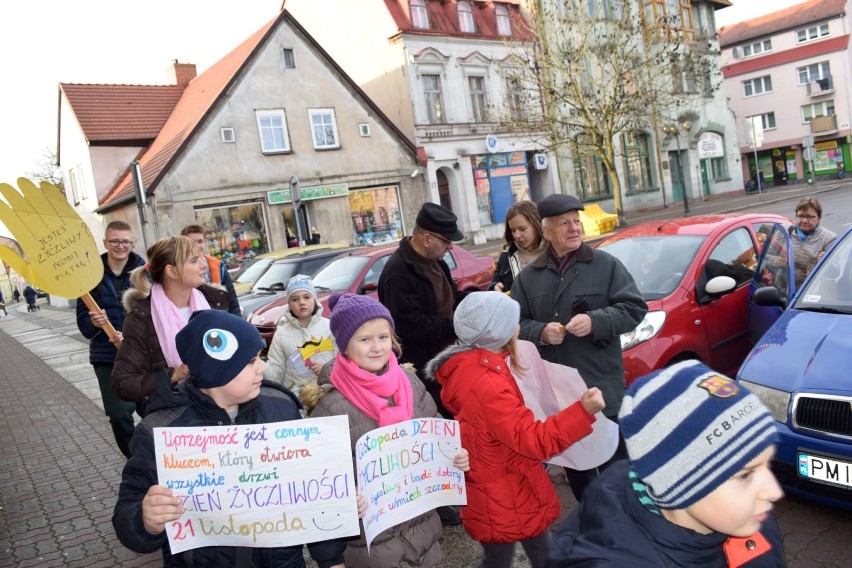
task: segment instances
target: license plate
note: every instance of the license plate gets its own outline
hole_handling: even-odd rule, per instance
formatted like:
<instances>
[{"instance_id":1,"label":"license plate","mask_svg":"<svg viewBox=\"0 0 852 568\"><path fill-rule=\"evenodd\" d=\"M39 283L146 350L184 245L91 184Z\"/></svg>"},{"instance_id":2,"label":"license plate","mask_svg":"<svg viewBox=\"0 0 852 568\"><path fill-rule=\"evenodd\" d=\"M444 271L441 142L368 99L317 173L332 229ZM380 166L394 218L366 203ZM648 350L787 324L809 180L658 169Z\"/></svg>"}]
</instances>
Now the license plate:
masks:
<instances>
[{"instance_id":1,"label":"license plate","mask_svg":"<svg viewBox=\"0 0 852 568\"><path fill-rule=\"evenodd\" d=\"M803 453L798 453L798 474L803 477L845 487L852 488L852 463L827 458Z\"/></svg>"}]
</instances>

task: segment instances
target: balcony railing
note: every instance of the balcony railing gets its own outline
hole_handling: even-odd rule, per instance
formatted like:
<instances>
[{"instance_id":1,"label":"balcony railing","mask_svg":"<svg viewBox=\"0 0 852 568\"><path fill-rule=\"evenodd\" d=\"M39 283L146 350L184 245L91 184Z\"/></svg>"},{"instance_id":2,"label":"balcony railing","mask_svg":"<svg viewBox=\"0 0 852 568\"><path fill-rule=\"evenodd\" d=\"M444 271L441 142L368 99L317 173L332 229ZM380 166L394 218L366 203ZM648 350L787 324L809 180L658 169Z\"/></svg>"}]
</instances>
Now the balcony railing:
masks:
<instances>
[{"instance_id":1,"label":"balcony railing","mask_svg":"<svg viewBox=\"0 0 852 568\"><path fill-rule=\"evenodd\" d=\"M823 135L837 131L837 120L835 115L829 115L825 116L821 116L813 117L811 121L811 133L815 135Z\"/></svg>"},{"instance_id":2,"label":"balcony railing","mask_svg":"<svg viewBox=\"0 0 852 568\"><path fill-rule=\"evenodd\" d=\"M829 94L834 92L833 77L829 76L824 78L816 80L806 85L807 95L813 97Z\"/></svg>"}]
</instances>

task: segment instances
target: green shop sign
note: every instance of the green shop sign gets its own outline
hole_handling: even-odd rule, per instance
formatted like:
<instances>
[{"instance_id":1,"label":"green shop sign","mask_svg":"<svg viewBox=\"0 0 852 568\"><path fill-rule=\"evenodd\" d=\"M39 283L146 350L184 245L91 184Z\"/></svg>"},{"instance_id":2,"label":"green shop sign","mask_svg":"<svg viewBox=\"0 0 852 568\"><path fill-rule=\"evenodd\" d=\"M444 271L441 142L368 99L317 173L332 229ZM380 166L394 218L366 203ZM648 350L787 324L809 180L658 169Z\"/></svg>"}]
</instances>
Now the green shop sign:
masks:
<instances>
[{"instance_id":1,"label":"green shop sign","mask_svg":"<svg viewBox=\"0 0 852 568\"><path fill-rule=\"evenodd\" d=\"M305 187L301 187L301 197L302 201L344 196L348 195L349 188L347 183L335 184ZM291 203L290 188L267 192L268 205L282 204Z\"/></svg>"}]
</instances>

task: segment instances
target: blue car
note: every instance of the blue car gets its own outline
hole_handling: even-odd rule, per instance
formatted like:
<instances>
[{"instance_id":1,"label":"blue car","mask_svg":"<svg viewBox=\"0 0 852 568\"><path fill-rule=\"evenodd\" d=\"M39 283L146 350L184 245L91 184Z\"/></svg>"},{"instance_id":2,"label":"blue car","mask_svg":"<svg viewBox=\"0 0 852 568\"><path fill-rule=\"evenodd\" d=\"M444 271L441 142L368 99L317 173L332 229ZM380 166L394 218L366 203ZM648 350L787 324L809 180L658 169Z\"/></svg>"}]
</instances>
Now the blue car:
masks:
<instances>
[{"instance_id":1,"label":"blue car","mask_svg":"<svg viewBox=\"0 0 852 568\"><path fill-rule=\"evenodd\" d=\"M740 368L736 378L762 399L778 422L780 437L773 468L780 482L788 493L826 504L852 510L852 229L846 231L820 261L799 289L793 291L793 273L789 261L789 234L779 227L769 237L759 260L750 315L753 326L760 332L761 322L770 322L780 311L780 316L766 330Z\"/></svg>"}]
</instances>

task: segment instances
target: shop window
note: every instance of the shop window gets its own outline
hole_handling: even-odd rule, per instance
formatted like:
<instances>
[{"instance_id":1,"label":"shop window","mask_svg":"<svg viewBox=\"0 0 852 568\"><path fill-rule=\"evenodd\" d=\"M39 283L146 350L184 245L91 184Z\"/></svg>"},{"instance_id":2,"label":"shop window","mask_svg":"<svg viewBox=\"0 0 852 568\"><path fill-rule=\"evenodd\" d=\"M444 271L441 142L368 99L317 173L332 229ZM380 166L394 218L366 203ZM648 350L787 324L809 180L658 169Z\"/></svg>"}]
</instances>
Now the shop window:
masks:
<instances>
[{"instance_id":1,"label":"shop window","mask_svg":"<svg viewBox=\"0 0 852 568\"><path fill-rule=\"evenodd\" d=\"M238 268L259 254L269 252L266 227L264 220L262 204L258 203L222 205L216 207L195 209L195 222L204 227L209 254L221 259L228 269Z\"/></svg>"},{"instance_id":2,"label":"shop window","mask_svg":"<svg viewBox=\"0 0 852 568\"><path fill-rule=\"evenodd\" d=\"M287 128L286 116L283 110L265 110L263 111L256 111L256 117L262 152L266 154L284 153L290 151L290 143Z\"/></svg>"},{"instance_id":3,"label":"shop window","mask_svg":"<svg viewBox=\"0 0 852 568\"><path fill-rule=\"evenodd\" d=\"M352 218L352 225L354 236L353 241L358 245L392 242L400 239L403 235L402 220L400 216L400 204L397 185L359 190L350 190L349 195L349 201Z\"/></svg>"},{"instance_id":4,"label":"shop window","mask_svg":"<svg viewBox=\"0 0 852 568\"><path fill-rule=\"evenodd\" d=\"M429 27L428 12L425 4L425 0L410 0L409 4L412 24L413 28L424 29L428 29Z\"/></svg>"},{"instance_id":5,"label":"shop window","mask_svg":"<svg viewBox=\"0 0 852 568\"><path fill-rule=\"evenodd\" d=\"M471 33L475 32L473 16L470 4L465 1L459 1L457 4L457 9L459 21L460 32Z\"/></svg>"},{"instance_id":6,"label":"shop window","mask_svg":"<svg viewBox=\"0 0 852 568\"><path fill-rule=\"evenodd\" d=\"M334 111L335 110L326 108L324 109L309 109L308 112L311 126L313 141L313 145L315 149L334 149L340 147Z\"/></svg>"},{"instance_id":7,"label":"shop window","mask_svg":"<svg viewBox=\"0 0 852 568\"><path fill-rule=\"evenodd\" d=\"M622 135L622 141L624 152L624 166L627 177L627 189L631 192L640 191L652 188L651 165L649 147L649 138L646 134L638 132L632 132Z\"/></svg>"},{"instance_id":8,"label":"shop window","mask_svg":"<svg viewBox=\"0 0 852 568\"><path fill-rule=\"evenodd\" d=\"M713 180L725 180L730 179L727 166L727 159L724 157L710 159L711 175Z\"/></svg>"}]
</instances>

